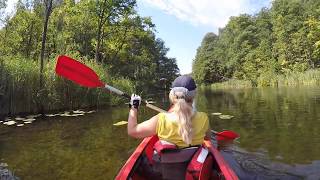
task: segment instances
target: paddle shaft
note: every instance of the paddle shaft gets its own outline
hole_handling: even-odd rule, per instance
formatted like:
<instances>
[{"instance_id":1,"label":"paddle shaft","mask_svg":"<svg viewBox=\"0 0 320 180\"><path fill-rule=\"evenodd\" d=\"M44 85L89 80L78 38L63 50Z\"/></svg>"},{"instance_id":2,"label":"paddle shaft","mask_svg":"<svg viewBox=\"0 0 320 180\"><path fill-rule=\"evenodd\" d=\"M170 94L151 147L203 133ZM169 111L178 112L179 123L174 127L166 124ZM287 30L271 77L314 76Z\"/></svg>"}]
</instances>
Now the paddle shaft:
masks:
<instances>
[{"instance_id":1,"label":"paddle shaft","mask_svg":"<svg viewBox=\"0 0 320 180\"><path fill-rule=\"evenodd\" d=\"M105 87L107 89L112 92L116 94L124 97L128 99L131 99L131 96L116 88L106 84ZM151 104L146 101L142 101L147 107L154 110L158 112L166 112L166 111L158 107Z\"/></svg>"},{"instance_id":2,"label":"paddle shaft","mask_svg":"<svg viewBox=\"0 0 320 180\"><path fill-rule=\"evenodd\" d=\"M105 88L114 93L129 99L131 98L131 96L125 93L118 89L106 84L105 87ZM144 102L147 107L154 110L158 112L168 112L158 107L148 103L146 100L145 102L143 101L141 102ZM223 136L228 138L229 137L219 134L219 132L212 130L211 131L212 133L216 135Z\"/></svg>"}]
</instances>

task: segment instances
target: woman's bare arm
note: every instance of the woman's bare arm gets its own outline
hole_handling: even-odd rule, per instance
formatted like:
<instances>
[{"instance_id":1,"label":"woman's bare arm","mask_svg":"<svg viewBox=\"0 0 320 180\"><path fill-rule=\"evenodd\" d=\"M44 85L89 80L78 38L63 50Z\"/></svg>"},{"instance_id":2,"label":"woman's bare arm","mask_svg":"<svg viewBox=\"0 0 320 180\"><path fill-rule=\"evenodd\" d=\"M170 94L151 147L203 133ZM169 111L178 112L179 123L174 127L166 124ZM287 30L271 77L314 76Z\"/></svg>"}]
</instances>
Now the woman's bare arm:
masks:
<instances>
[{"instance_id":1,"label":"woman's bare arm","mask_svg":"<svg viewBox=\"0 0 320 180\"><path fill-rule=\"evenodd\" d=\"M131 108L129 113L127 131L128 129L128 135L129 135L136 138L142 138L151 136L156 134L156 128L158 120L158 115L154 116L150 119L139 124L137 124L138 113L136 108Z\"/></svg>"}]
</instances>

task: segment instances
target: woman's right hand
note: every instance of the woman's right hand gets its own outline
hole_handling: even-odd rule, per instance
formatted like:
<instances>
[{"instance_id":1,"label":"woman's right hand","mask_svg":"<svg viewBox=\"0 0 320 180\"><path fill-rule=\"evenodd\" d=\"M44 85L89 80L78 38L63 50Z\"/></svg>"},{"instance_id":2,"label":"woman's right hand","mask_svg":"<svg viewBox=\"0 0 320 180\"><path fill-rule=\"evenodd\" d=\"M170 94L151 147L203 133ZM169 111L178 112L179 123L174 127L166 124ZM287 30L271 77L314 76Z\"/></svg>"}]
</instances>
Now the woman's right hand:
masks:
<instances>
[{"instance_id":1,"label":"woman's right hand","mask_svg":"<svg viewBox=\"0 0 320 180\"><path fill-rule=\"evenodd\" d=\"M134 108L138 109L141 103L141 97L139 95L133 94L132 93L131 98L129 104L129 108L135 107Z\"/></svg>"}]
</instances>

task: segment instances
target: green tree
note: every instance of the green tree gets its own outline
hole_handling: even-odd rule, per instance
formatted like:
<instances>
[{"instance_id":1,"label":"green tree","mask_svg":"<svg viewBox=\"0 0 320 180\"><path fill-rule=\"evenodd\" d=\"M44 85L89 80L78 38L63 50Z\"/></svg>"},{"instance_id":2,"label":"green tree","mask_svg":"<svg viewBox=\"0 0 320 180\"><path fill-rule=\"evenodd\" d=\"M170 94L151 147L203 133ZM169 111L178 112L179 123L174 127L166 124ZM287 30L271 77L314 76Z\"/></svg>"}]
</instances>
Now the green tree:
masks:
<instances>
[{"instance_id":1,"label":"green tree","mask_svg":"<svg viewBox=\"0 0 320 180\"><path fill-rule=\"evenodd\" d=\"M320 12L320 2L316 0L274 0L270 9L262 8L256 15L249 15L243 14L236 17L231 17L225 28L219 29L219 33L216 38L207 40L198 49L193 65L193 73L196 79L201 83L207 83L218 82L220 78L211 78L216 76L223 77L220 81L230 78L242 79L251 81L253 85L258 85L258 80L262 77L271 77L277 74L282 74L286 75L294 71L303 72L309 69L319 67L319 36L320 28L319 24ZM208 48L206 44L211 44L212 47ZM207 35L205 35L203 42L207 39Z\"/></svg>"},{"instance_id":2,"label":"green tree","mask_svg":"<svg viewBox=\"0 0 320 180\"><path fill-rule=\"evenodd\" d=\"M60 54L70 55L76 58L95 59L97 64L102 64L109 77L124 78L134 82L137 90L145 92L155 89L161 77L172 79L179 74L179 70L176 64L175 58L171 58L166 55L169 50L161 39L157 39L155 35L155 27L150 17L141 17L135 10L136 2L133 0L120 1L102 0L83 0L79 1L71 0L52 0L52 11L47 22L47 30L43 31L43 25L47 15L44 10L47 7L43 0L21 0L17 3L15 14L11 17L0 31L0 35L5 37L4 41L0 41L0 51L8 56L21 57L36 61L40 56L44 59L50 59L55 57ZM46 31L46 42L42 44L42 37ZM41 51L43 46L41 45L45 45L45 51ZM44 68L48 62L43 61Z\"/></svg>"},{"instance_id":3,"label":"green tree","mask_svg":"<svg viewBox=\"0 0 320 180\"><path fill-rule=\"evenodd\" d=\"M220 81L222 77L221 76L221 68L220 63L216 58L214 52L215 48L218 38L218 36L213 33L207 33L205 37L203 39L201 45L197 50L197 53L195 58L193 62L193 76L195 80L200 82L209 83Z\"/></svg>"},{"instance_id":4,"label":"green tree","mask_svg":"<svg viewBox=\"0 0 320 180\"><path fill-rule=\"evenodd\" d=\"M108 36L108 34L105 30L107 29L109 25L116 24L126 15L131 14L133 10L133 8L136 4L136 0L98 0L97 3L97 17L98 17L97 21L98 21L97 25L96 44L95 58L98 62L101 58L100 50L101 46L101 41L103 41L105 36Z\"/></svg>"}]
</instances>

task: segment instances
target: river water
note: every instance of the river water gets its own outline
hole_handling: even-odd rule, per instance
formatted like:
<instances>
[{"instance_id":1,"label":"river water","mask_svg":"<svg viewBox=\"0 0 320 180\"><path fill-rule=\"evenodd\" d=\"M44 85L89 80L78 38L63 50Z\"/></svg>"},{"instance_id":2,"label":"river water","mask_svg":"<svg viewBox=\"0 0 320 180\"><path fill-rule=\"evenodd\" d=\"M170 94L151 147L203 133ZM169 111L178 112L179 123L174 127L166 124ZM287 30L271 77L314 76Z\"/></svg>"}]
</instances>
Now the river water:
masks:
<instances>
[{"instance_id":1,"label":"river water","mask_svg":"<svg viewBox=\"0 0 320 180\"><path fill-rule=\"evenodd\" d=\"M238 132L241 137L233 146L223 151L224 156L242 179L320 179L320 87L304 87L302 88L269 88L230 90L203 90L199 91L196 104L197 109L208 113L211 127L217 131L228 129ZM129 137L126 133L126 125L114 126L116 122L127 120L128 108L124 106L101 109L94 113L86 113L82 116L72 117L61 116L38 118L30 124L19 127L15 125L9 126L0 124L0 163L17 177L21 179L99 179L113 179L117 172L137 146L140 141ZM141 121L150 117L155 114L152 110L141 108L139 119ZM212 114L217 112L234 117L230 119L222 119L218 116Z\"/></svg>"}]
</instances>

